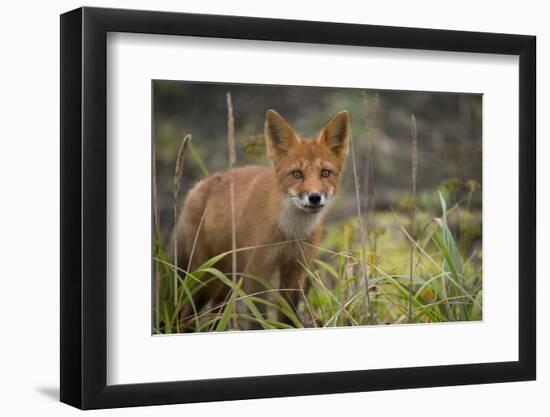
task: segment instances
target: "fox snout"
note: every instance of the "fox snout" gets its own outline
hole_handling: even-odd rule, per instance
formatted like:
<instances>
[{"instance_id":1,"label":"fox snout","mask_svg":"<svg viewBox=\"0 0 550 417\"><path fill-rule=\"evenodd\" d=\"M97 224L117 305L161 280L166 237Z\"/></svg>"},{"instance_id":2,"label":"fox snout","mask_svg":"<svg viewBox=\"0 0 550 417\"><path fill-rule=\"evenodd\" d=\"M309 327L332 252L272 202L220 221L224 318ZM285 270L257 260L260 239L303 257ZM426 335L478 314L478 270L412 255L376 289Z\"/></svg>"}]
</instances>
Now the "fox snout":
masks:
<instances>
[{"instance_id":1,"label":"fox snout","mask_svg":"<svg viewBox=\"0 0 550 417\"><path fill-rule=\"evenodd\" d=\"M312 192L306 192L300 193L296 196L292 198L296 206L301 209L307 212L311 213L315 213L321 211L330 201L331 197L325 192L320 192L314 191Z\"/></svg>"},{"instance_id":2,"label":"fox snout","mask_svg":"<svg viewBox=\"0 0 550 417\"><path fill-rule=\"evenodd\" d=\"M322 198L321 194L316 192L309 193L308 200L310 204L311 205L315 207L320 205Z\"/></svg>"}]
</instances>

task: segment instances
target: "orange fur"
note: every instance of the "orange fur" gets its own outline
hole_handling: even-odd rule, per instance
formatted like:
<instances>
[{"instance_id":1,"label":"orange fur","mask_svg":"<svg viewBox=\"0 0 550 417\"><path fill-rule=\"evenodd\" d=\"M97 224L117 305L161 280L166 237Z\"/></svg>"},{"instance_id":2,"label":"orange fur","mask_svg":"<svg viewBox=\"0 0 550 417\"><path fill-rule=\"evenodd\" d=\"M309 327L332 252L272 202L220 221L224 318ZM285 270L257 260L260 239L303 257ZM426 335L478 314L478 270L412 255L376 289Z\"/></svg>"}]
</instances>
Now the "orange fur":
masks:
<instances>
[{"instance_id":1,"label":"orange fur","mask_svg":"<svg viewBox=\"0 0 550 417\"><path fill-rule=\"evenodd\" d=\"M301 240L315 245L319 242L322 221L328 204L338 189L347 154L350 131L349 113L340 112L330 120L316 137L303 140L277 112L270 110L266 113L265 134L268 154L272 162L272 167L246 166L234 170L234 181L237 248L252 247L257 248L238 252L237 261L237 271L266 279L280 289L298 289L304 285L305 273L299 261L309 263L314 254L311 246L300 244ZM231 250L232 235L230 203L230 171L213 174L198 183L188 194L180 213L176 229L178 241L178 265L193 270L213 256ZM198 292L195 303L200 309L210 302L222 303L227 295L227 288L218 282ZM217 268L226 273L231 273L231 256L227 256L216 264ZM249 293L263 290L251 280L244 278L244 290ZM296 303L297 292L282 292L292 304ZM319 206L311 206L310 201L318 193ZM202 226L196 234L202 218Z\"/></svg>"}]
</instances>

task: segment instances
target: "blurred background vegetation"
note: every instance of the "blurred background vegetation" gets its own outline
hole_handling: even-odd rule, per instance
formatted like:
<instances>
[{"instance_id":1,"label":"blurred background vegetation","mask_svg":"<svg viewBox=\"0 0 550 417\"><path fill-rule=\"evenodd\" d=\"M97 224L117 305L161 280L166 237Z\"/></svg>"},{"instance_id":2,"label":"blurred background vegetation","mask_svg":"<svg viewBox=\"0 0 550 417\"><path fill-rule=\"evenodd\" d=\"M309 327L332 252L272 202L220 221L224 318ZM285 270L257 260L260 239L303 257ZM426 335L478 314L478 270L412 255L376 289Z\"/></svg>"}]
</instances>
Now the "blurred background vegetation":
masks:
<instances>
[{"instance_id":1,"label":"blurred background vegetation","mask_svg":"<svg viewBox=\"0 0 550 417\"><path fill-rule=\"evenodd\" d=\"M237 152L237 165L268 164L263 135L263 126L266 109L274 108L303 136L313 136L337 111L346 110L351 113L352 129L365 225L368 235L368 248L362 248L368 254L373 274L377 268L396 279L395 285L406 278L410 258L411 242L403 232L408 230L415 240L422 241L422 248L414 248L420 253L430 251L429 259L420 259L415 267L415 274L423 268L432 278L438 271L433 270L434 263L440 263L443 282L450 266L433 236L433 219L444 217L449 236L442 225L439 229L445 244L455 244L460 268L459 280L469 287L456 296L467 298L471 308L481 309L481 265L482 99L480 95L467 94L307 87L202 83L156 80L153 85L154 129L160 234L160 246L166 247L173 224L173 181L176 156L184 135L192 134L192 144L187 153L181 182L180 205L190 187L209 173L227 169L228 163L226 93L232 94ZM358 243L357 209L351 159L349 158L338 198L327 217L322 247L336 253L353 250L350 242ZM400 288L394 286L392 305L395 311L377 310L377 323L391 323L403 321L403 308L412 301L401 299ZM412 178L411 117L415 114L417 134L417 161L416 198L411 191ZM440 300L441 304L450 303L448 291L438 294L441 288L432 288L424 301ZM445 316L447 320L470 320L473 316L456 314ZM426 275L414 278L416 289L420 289L428 279ZM342 272L335 265L326 278ZM333 291L339 283L329 282L326 287ZM443 321L443 315L431 317L428 321ZM318 297L311 302L321 308ZM332 260L325 253L320 261ZM161 324L157 332L168 332ZM410 211L416 215L411 226ZM479 304L472 302L479 292ZM432 266L421 265L425 261Z\"/></svg>"}]
</instances>

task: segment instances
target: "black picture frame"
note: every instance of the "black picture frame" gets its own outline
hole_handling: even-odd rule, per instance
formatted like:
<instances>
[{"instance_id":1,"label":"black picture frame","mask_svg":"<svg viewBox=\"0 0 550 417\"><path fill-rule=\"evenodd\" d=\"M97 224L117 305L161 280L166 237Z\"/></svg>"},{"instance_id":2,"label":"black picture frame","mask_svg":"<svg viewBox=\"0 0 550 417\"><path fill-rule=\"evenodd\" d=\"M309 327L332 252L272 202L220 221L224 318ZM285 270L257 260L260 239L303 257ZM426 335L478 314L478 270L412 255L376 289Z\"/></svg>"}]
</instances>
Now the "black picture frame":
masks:
<instances>
[{"instance_id":1,"label":"black picture frame","mask_svg":"<svg viewBox=\"0 0 550 417\"><path fill-rule=\"evenodd\" d=\"M532 36L272 19L83 7L61 15L61 310L61 401L79 408L87 409L291 396L532 380L536 378L536 270L536 38ZM107 304L107 182L106 41L108 32L121 32L277 41L514 55L519 56L519 304L519 361L505 362L266 376L119 385L107 385Z\"/></svg>"}]
</instances>

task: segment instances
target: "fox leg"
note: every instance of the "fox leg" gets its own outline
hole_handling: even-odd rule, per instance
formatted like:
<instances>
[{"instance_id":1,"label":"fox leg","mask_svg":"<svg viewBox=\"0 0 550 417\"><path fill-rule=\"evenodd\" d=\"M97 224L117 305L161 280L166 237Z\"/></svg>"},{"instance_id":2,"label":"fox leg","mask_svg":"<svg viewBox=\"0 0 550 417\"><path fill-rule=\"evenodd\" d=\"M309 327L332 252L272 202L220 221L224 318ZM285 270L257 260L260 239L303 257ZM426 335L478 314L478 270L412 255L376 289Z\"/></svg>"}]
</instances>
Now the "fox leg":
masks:
<instances>
[{"instance_id":1,"label":"fox leg","mask_svg":"<svg viewBox=\"0 0 550 417\"><path fill-rule=\"evenodd\" d=\"M305 286L305 272L303 267L296 261L293 261L288 264L284 265L280 268L280 289L282 290L282 294L297 314L298 303ZM278 314L278 320L284 323L294 325L292 321L285 315L279 311Z\"/></svg>"},{"instance_id":2,"label":"fox leg","mask_svg":"<svg viewBox=\"0 0 550 417\"><path fill-rule=\"evenodd\" d=\"M254 295L254 297L261 298L267 300L268 298L267 288L255 278L270 282L276 268L272 264L272 263L263 251L258 250L253 252L247 260L244 270L244 276L242 288L247 295ZM254 303L257 309L265 320L267 317L267 309L265 303ZM252 322L248 321L246 325L246 329L263 329L262 325L258 322ZM239 311L243 312L247 310L247 309L243 301L239 301L240 308ZM247 314L251 314L251 312L247 312Z\"/></svg>"}]
</instances>

